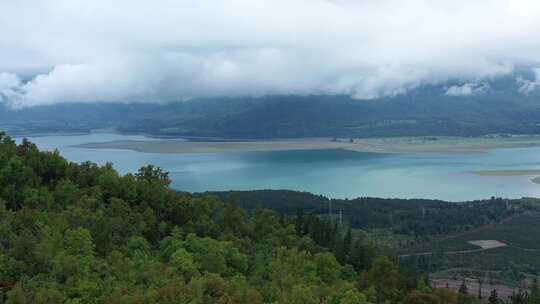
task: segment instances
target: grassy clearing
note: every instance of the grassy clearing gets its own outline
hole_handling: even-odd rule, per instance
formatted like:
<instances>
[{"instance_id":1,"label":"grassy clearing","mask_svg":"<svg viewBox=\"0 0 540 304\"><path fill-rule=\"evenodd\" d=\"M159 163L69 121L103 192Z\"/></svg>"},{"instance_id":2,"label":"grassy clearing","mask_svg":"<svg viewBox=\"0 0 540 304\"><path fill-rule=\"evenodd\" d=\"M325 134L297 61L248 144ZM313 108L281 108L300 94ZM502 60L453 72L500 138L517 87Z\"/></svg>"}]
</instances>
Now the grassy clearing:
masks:
<instances>
[{"instance_id":1,"label":"grassy clearing","mask_svg":"<svg viewBox=\"0 0 540 304\"><path fill-rule=\"evenodd\" d=\"M403 248L411 247L416 242L412 236L408 236L394 233L391 229L371 229L367 230L357 229L353 229L352 233L354 237L360 237L364 238L368 240L378 248L384 250L391 252L396 252Z\"/></svg>"},{"instance_id":2,"label":"grassy clearing","mask_svg":"<svg viewBox=\"0 0 540 304\"><path fill-rule=\"evenodd\" d=\"M452 278L442 274L453 269L459 269L463 272L469 273L469 277L476 277L472 274L497 273L498 280L518 284L531 275L540 276L540 212L521 215L499 224L489 226L467 233L461 234L455 237L442 240L425 243L415 249L415 252L421 252L432 251L432 255L409 258L418 263L424 263L431 273L436 273L440 277ZM478 251L479 247L470 243L479 240L493 240L508 245ZM450 251L473 250L472 252L460 254L448 254Z\"/></svg>"},{"instance_id":3,"label":"grassy clearing","mask_svg":"<svg viewBox=\"0 0 540 304\"><path fill-rule=\"evenodd\" d=\"M431 249L446 251L453 251L479 249L478 247L470 243L479 240L495 240L503 243L511 247L535 250L539 250L540 256L540 213L529 213L514 218L501 224L491 225L468 233L464 233L457 236L421 244L414 251L421 252Z\"/></svg>"},{"instance_id":4,"label":"grassy clearing","mask_svg":"<svg viewBox=\"0 0 540 304\"><path fill-rule=\"evenodd\" d=\"M540 214L528 214L517 217L503 224L493 226L489 228L480 230L470 234L466 234L451 241L461 241L465 242L477 240L497 240L511 246L523 248L540 250Z\"/></svg>"},{"instance_id":5,"label":"grassy clearing","mask_svg":"<svg viewBox=\"0 0 540 304\"><path fill-rule=\"evenodd\" d=\"M473 245L478 246L483 249L492 249L506 246L506 244L496 240L477 240L473 241L469 241L469 243Z\"/></svg>"}]
</instances>

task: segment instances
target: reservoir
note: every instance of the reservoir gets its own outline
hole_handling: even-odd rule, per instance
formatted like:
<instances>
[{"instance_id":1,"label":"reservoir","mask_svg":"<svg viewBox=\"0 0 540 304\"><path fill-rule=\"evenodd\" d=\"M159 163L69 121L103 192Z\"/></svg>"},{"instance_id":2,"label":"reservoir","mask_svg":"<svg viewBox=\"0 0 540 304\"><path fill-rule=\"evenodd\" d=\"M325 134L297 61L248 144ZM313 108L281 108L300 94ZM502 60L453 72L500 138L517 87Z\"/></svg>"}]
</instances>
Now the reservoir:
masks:
<instances>
[{"instance_id":1,"label":"reservoir","mask_svg":"<svg viewBox=\"0 0 540 304\"><path fill-rule=\"evenodd\" d=\"M493 149L485 153L467 154L384 154L358 152L335 149L331 150L307 150L255 152L197 153L151 153L114 149L97 149L74 147L74 145L122 140L159 140L136 135L125 135L102 133L93 133L85 135L62 135L29 137L40 149L49 150L58 149L69 161L80 162L88 160L102 165L110 161L120 173L136 172L142 165L153 164L169 172L173 188L184 191L195 192L227 190L282 189L306 191L334 198L376 197L395 198L424 198L457 201L483 199L495 196L514 198L529 196L540 196L540 185L530 181L535 176L481 176L470 173L479 170L540 170L540 147Z\"/></svg>"}]
</instances>

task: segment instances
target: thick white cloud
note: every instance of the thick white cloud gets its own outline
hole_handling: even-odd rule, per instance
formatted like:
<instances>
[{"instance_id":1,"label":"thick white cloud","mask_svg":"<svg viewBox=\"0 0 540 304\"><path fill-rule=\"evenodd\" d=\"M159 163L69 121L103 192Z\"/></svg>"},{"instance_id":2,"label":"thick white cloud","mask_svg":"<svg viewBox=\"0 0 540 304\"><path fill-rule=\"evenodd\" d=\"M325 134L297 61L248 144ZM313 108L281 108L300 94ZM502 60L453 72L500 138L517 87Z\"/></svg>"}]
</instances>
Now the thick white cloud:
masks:
<instances>
[{"instance_id":1,"label":"thick white cloud","mask_svg":"<svg viewBox=\"0 0 540 304\"><path fill-rule=\"evenodd\" d=\"M0 94L13 106L23 106L70 101L80 102L101 101L169 101L201 96L285 94L347 94L360 99L399 94L422 84L443 82L449 79L461 79L466 83L510 73L514 65L540 65L540 2L533 0L427 1L369 0L172 0L168 1L106 0L19 0L0 2L0 75L12 82L7 86L0 76Z\"/></svg>"},{"instance_id":2,"label":"thick white cloud","mask_svg":"<svg viewBox=\"0 0 540 304\"><path fill-rule=\"evenodd\" d=\"M488 89L488 85L484 84L480 84L472 83L469 82L462 85L455 85L448 88L446 90L445 94L449 96L467 96L480 94L485 93Z\"/></svg>"}]
</instances>

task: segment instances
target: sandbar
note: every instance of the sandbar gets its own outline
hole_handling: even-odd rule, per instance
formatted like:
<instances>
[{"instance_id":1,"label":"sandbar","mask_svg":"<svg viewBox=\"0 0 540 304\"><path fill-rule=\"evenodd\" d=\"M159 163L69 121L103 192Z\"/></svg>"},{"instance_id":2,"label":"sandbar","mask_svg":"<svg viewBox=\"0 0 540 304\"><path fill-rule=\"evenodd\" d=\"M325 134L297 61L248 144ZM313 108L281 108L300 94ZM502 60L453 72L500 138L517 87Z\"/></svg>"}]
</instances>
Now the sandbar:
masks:
<instances>
[{"instance_id":1,"label":"sandbar","mask_svg":"<svg viewBox=\"0 0 540 304\"><path fill-rule=\"evenodd\" d=\"M482 176L536 176L540 175L540 170L480 170L478 171L471 171L471 173Z\"/></svg>"},{"instance_id":2,"label":"sandbar","mask_svg":"<svg viewBox=\"0 0 540 304\"><path fill-rule=\"evenodd\" d=\"M151 153L211 153L234 152L276 151L299 150L317 150L340 149L352 151L374 153L387 153L408 154L431 153L463 154L468 153L483 153L495 148L513 148L540 147L540 136L516 135L505 137L448 137L444 136L379 138L371 138L351 139L312 138L292 139L254 140L214 140L210 141L198 140L176 140L172 139L156 140L124 140L82 144L75 147L95 149L117 149ZM510 174L513 175L540 175L540 170L536 170L531 174ZM478 171L480 175L491 175L489 174L481 174L488 171ZM511 170L517 172L523 170Z\"/></svg>"}]
</instances>

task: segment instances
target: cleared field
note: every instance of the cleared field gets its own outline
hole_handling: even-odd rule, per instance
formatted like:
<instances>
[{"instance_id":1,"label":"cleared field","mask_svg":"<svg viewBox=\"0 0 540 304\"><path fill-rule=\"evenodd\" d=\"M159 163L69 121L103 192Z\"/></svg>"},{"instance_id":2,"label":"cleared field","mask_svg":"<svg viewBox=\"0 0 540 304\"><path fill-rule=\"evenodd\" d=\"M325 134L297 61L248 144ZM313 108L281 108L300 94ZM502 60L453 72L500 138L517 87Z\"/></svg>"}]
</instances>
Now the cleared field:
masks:
<instances>
[{"instance_id":1,"label":"cleared field","mask_svg":"<svg viewBox=\"0 0 540 304\"><path fill-rule=\"evenodd\" d=\"M432 254L413 257L408 259L424 260L431 268L432 273L444 273L452 269L461 269L465 273L474 273L483 275L488 272L497 273L500 281L504 281L508 286L512 281L514 285L520 284L530 275L540 276L540 213L529 213L508 220L500 224L492 225L453 237L442 240L429 242L416 249L415 252L423 252L429 247ZM452 279L452 277L446 277L442 274L441 279ZM461 254L451 254L460 250Z\"/></svg>"},{"instance_id":2,"label":"cleared field","mask_svg":"<svg viewBox=\"0 0 540 304\"><path fill-rule=\"evenodd\" d=\"M474 241L469 241L470 244L478 246L485 250L490 249L492 249L507 246L506 244L496 240L478 240Z\"/></svg>"},{"instance_id":3,"label":"cleared field","mask_svg":"<svg viewBox=\"0 0 540 304\"><path fill-rule=\"evenodd\" d=\"M490 225L454 236L450 236L443 239L421 244L415 251L422 252L430 248L435 250L444 251L454 251L478 249L478 245L473 243L482 240L490 240L502 243L509 247L520 248L526 250L536 250L540 251L540 213L528 213L507 220L502 223Z\"/></svg>"},{"instance_id":4,"label":"cleared field","mask_svg":"<svg viewBox=\"0 0 540 304\"><path fill-rule=\"evenodd\" d=\"M481 153L494 148L540 147L540 136L512 136L510 137L406 137L392 138L375 138L353 139L352 143L349 139L334 140L325 138L269 140L223 141L181 141L177 140L127 141L116 141L97 143L89 143L76 146L78 147L97 149L121 149L153 153L204 153L227 152L271 151L300 150L344 149L359 152L382 153Z\"/></svg>"},{"instance_id":5,"label":"cleared field","mask_svg":"<svg viewBox=\"0 0 540 304\"><path fill-rule=\"evenodd\" d=\"M540 214L527 214L512 219L507 222L474 232L470 234L466 234L453 240L448 240L448 242L467 242L482 239L486 240L495 239L509 246L514 247L528 249L540 250Z\"/></svg>"}]
</instances>

